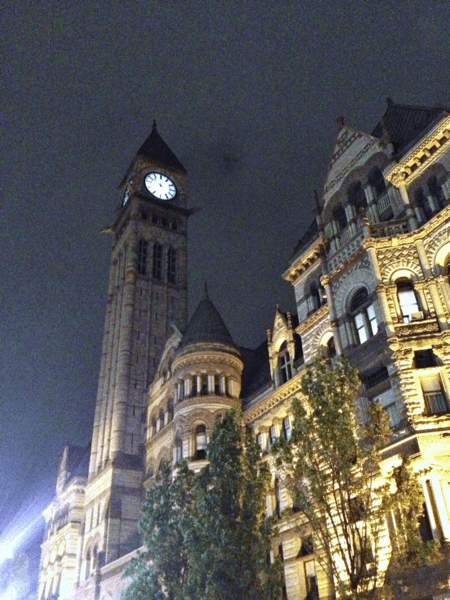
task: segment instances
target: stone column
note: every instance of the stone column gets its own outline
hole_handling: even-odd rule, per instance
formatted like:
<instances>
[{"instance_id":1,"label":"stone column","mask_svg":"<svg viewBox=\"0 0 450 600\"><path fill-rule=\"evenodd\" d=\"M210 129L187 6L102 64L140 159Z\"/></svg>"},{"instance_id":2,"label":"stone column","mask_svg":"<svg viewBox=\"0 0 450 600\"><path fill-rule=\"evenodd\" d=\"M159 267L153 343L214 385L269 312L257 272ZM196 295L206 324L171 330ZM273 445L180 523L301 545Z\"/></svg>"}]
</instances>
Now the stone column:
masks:
<instances>
[{"instance_id":1,"label":"stone column","mask_svg":"<svg viewBox=\"0 0 450 600\"><path fill-rule=\"evenodd\" d=\"M440 298L436 281L432 277L431 267L422 240L416 240L415 244L417 249L423 271L427 280L427 285L430 292L441 331L448 329L448 325L443 306Z\"/></svg>"},{"instance_id":2,"label":"stone column","mask_svg":"<svg viewBox=\"0 0 450 600\"><path fill-rule=\"evenodd\" d=\"M425 197L426 197L428 206L432 214L436 214L439 210L439 208L437 200L433 195L430 190L428 184L423 184L423 188Z\"/></svg>"},{"instance_id":3,"label":"stone column","mask_svg":"<svg viewBox=\"0 0 450 600\"><path fill-rule=\"evenodd\" d=\"M338 355L342 354L343 346L340 337L336 314L330 282L329 275L325 275L321 277L320 283L323 285L327 296L327 302L329 307L330 319L332 327L336 350Z\"/></svg>"},{"instance_id":4,"label":"stone column","mask_svg":"<svg viewBox=\"0 0 450 600\"><path fill-rule=\"evenodd\" d=\"M376 198L375 192L373 187L370 183L366 182L363 186L364 191L368 205L368 211L370 220L372 223L379 222L380 220Z\"/></svg>"},{"instance_id":5,"label":"stone column","mask_svg":"<svg viewBox=\"0 0 450 600\"><path fill-rule=\"evenodd\" d=\"M405 184L400 184L399 188L403 203L405 207L410 231L412 231L418 228L418 222L413 210L411 204L409 196L408 191Z\"/></svg>"}]
</instances>

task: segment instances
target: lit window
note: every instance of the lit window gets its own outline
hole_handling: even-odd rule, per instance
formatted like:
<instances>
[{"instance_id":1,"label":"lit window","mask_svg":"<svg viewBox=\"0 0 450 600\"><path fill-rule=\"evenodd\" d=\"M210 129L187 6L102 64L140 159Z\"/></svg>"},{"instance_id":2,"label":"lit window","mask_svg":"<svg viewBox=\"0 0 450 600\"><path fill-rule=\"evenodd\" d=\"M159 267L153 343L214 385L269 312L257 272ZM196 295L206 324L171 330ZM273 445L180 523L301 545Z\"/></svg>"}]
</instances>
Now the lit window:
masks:
<instances>
[{"instance_id":1,"label":"lit window","mask_svg":"<svg viewBox=\"0 0 450 600\"><path fill-rule=\"evenodd\" d=\"M153 247L153 278L158 279L162 279L162 246L156 242Z\"/></svg>"},{"instance_id":2,"label":"lit window","mask_svg":"<svg viewBox=\"0 0 450 600\"><path fill-rule=\"evenodd\" d=\"M280 383L282 384L286 382L292 378L292 364L290 355L285 341L280 347L280 351L278 359L278 363L280 378Z\"/></svg>"},{"instance_id":3,"label":"lit window","mask_svg":"<svg viewBox=\"0 0 450 600\"><path fill-rule=\"evenodd\" d=\"M147 261L148 247L148 243L145 239L140 239L139 242L138 247L137 264L137 268L138 274L143 275L147 275Z\"/></svg>"},{"instance_id":4,"label":"lit window","mask_svg":"<svg viewBox=\"0 0 450 600\"><path fill-rule=\"evenodd\" d=\"M167 275L167 279L169 283L176 283L177 252L174 248L169 248L168 253Z\"/></svg>"},{"instance_id":5,"label":"lit window","mask_svg":"<svg viewBox=\"0 0 450 600\"><path fill-rule=\"evenodd\" d=\"M196 447L195 458L206 458L206 447L207 443L206 432L206 425L198 425L196 429L195 437Z\"/></svg>"},{"instance_id":6,"label":"lit window","mask_svg":"<svg viewBox=\"0 0 450 600\"><path fill-rule=\"evenodd\" d=\"M448 413L448 405L446 397L439 374L436 374L423 377L421 377L421 383L424 399L426 414L433 415Z\"/></svg>"},{"instance_id":7,"label":"lit window","mask_svg":"<svg viewBox=\"0 0 450 600\"><path fill-rule=\"evenodd\" d=\"M420 311L418 300L412 283L409 279L402 277L396 281L398 299L403 320L404 323L408 323L412 320L412 316L419 313Z\"/></svg>"},{"instance_id":8,"label":"lit window","mask_svg":"<svg viewBox=\"0 0 450 600\"><path fill-rule=\"evenodd\" d=\"M292 435L292 428L291 421L289 416L285 416L283 420L283 435L285 439L289 441Z\"/></svg>"},{"instance_id":9,"label":"lit window","mask_svg":"<svg viewBox=\"0 0 450 600\"><path fill-rule=\"evenodd\" d=\"M367 288L360 288L353 296L350 307L350 311L355 327L359 343L362 344L377 333L378 327L373 304L370 303Z\"/></svg>"},{"instance_id":10,"label":"lit window","mask_svg":"<svg viewBox=\"0 0 450 600\"><path fill-rule=\"evenodd\" d=\"M272 444L277 441L277 429L276 425L272 425L270 428L270 443Z\"/></svg>"}]
</instances>

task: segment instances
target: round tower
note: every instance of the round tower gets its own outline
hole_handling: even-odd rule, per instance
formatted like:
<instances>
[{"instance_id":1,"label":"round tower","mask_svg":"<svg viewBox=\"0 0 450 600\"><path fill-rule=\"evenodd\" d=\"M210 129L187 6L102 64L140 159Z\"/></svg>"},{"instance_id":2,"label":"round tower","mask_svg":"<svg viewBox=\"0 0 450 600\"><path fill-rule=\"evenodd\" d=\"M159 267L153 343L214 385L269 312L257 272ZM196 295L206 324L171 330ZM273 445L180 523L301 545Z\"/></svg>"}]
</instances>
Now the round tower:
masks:
<instances>
[{"instance_id":1,"label":"round tower","mask_svg":"<svg viewBox=\"0 0 450 600\"><path fill-rule=\"evenodd\" d=\"M205 295L199 304L189 323L178 348L172 366L172 374L175 398L174 415L174 461L184 458L199 461L199 469L202 460L206 459L206 445L212 432L215 418L232 408L241 408L241 385L243 366L241 355L220 315L205 290Z\"/></svg>"}]
</instances>

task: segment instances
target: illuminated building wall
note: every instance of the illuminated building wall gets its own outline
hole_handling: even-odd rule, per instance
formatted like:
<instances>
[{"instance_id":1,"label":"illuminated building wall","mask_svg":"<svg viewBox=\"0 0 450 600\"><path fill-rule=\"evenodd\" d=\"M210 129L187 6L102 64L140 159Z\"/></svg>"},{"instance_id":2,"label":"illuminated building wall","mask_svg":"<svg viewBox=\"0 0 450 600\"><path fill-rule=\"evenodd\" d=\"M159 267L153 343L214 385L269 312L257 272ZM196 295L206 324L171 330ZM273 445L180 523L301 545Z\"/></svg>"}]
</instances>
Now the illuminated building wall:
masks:
<instances>
[{"instance_id":1,"label":"illuminated building wall","mask_svg":"<svg viewBox=\"0 0 450 600\"><path fill-rule=\"evenodd\" d=\"M59 589L60 598L116 598L126 583L119 577L139 546L136 525L144 492L163 462L187 458L196 470L206 464L204 450L216 416L233 406L243 406L246 421L252 425L266 461L272 439L290 432L289 410L292 399L300 393L303 368L319 352L331 359L343 353L359 367L365 387L361 405L378 398L390 417L392 429L391 461L401 454L410 454L423 485L429 536L450 543L450 496L448 486L450 467L450 115L442 109L403 106L389 102L383 118L370 135L340 124L322 196L315 199L316 218L300 241L283 277L294 286L297 314L283 313L278 306L265 343L255 350L237 347L206 293L186 328L186 225L189 214L184 197L185 172L161 138L141 148L123 182L123 202L111 231L115 236L104 346L89 472L84 480L69 473L58 479L57 498L46 513L50 531L43 545L39 600L47 599ZM296 526L301 516L294 512L280 520L278 539L274 540L274 554L282 554L288 599L305 598L309 588L317 582L321 599L332 593L318 566L307 534L302 540ZM267 500L268 513L288 509L292 503L273 469L272 490ZM149 173L162 173L167 197L157 197ZM64 506L69 518L63 528L51 526Z\"/></svg>"}]
</instances>

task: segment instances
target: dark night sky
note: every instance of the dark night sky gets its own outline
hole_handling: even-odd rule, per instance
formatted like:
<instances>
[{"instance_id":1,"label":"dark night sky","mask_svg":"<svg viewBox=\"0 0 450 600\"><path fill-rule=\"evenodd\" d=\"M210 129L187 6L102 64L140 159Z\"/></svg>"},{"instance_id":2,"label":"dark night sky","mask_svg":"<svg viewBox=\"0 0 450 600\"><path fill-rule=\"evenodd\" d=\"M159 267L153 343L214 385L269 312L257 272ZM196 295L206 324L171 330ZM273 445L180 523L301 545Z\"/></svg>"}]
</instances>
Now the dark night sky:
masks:
<instances>
[{"instance_id":1,"label":"dark night sky","mask_svg":"<svg viewBox=\"0 0 450 600\"><path fill-rule=\"evenodd\" d=\"M265 338L265 328L271 325L276 302L286 309L294 308L292 289L281 278L296 242L311 220L313 191L322 187L337 130L336 119L344 114L347 124L370 132L383 114L387 95L397 102L423 105L450 104L448 56L450 5L447 1L296 1L128 1L26 2L18 0L2 10L3 47L4 200L2 336L3 340L0 458L0 507L5 528L16 512L35 499L41 508L50 501L58 456L65 443L86 443L90 436L100 356L111 238L99 235L100 227L112 223L118 198L116 189L138 147L150 132L153 117L157 119L159 132L189 171L190 205L201 207L190 226L190 310L195 309L205 281L236 342L253 347Z\"/></svg>"}]
</instances>

